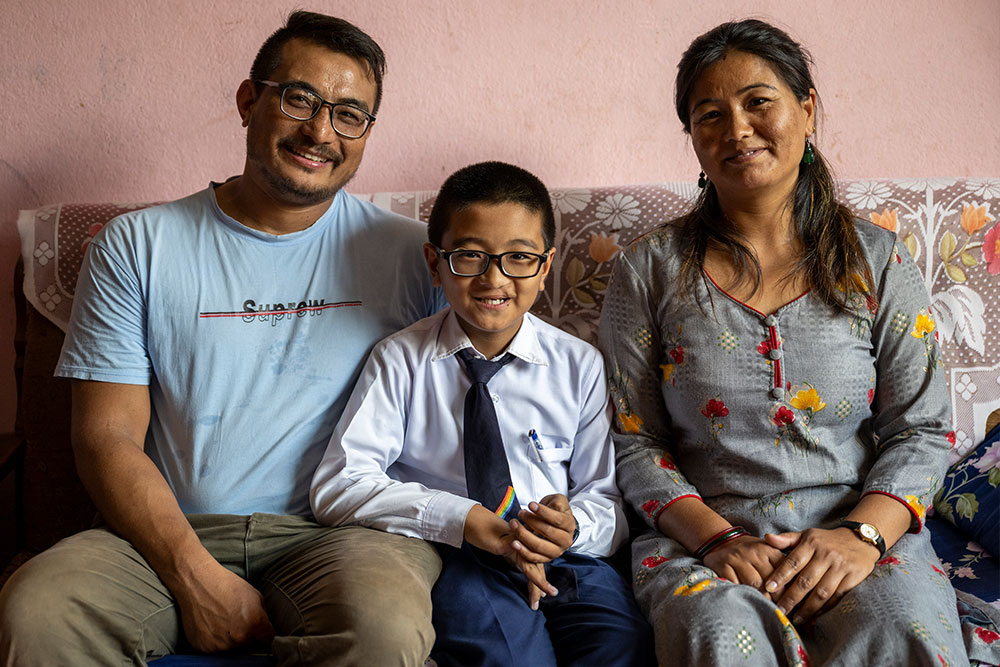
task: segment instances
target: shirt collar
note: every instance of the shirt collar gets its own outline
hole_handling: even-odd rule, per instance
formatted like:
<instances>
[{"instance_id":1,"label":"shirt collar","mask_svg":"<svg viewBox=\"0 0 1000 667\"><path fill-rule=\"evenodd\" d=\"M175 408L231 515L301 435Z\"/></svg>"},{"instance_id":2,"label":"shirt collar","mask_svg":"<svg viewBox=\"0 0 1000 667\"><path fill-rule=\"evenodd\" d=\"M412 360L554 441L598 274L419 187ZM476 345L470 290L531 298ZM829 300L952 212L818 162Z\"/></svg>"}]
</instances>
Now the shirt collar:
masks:
<instances>
[{"instance_id":1,"label":"shirt collar","mask_svg":"<svg viewBox=\"0 0 1000 667\"><path fill-rule=\"evenodd\" d=\"M447 358L466 348L472 348L476 355L481 356L478 351L474 350L473 345L459 323L453 309L448 307L439 328L437 339L437 346L432 360L436 361ZM548 365L539 343L533 315L526 313L522 320L521 326L504 353L509 353L527 362L542 365Z\"/></svg>"}]
</instances>

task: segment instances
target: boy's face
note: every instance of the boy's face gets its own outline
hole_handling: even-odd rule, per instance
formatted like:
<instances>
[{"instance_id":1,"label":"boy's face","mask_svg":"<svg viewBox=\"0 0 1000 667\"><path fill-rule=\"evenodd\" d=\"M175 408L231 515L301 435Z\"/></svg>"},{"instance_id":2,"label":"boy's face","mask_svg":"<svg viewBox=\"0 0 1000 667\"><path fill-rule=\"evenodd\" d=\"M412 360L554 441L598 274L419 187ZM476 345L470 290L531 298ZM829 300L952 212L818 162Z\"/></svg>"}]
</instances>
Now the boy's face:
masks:
<instances>
[{"instance_id":1,"label":"boy's face","mask_svg":"<svg viewBox=\"0 0 1000 667\"><path fill-rule=\"evenodd\" d=\"M536 275L528 278L512 278L503 274L496 260L491 261L486 272L478 276L468 277L454 275L432 244L428 243L424 247L425 255L435 286L441 286L464 331L478 351L488 358L494 357L505 349L519 329L523 316L531 307L542 288L552 260L551 252ZM541 213L532 211L517 203L507 202L499 204L473 204L451 215L448 228L442 237L442 250L450 251L458 249L477 250L493 254L515 251L543 254L545 247L542 231L543 218Z\"/></svg>"}]
</instances>

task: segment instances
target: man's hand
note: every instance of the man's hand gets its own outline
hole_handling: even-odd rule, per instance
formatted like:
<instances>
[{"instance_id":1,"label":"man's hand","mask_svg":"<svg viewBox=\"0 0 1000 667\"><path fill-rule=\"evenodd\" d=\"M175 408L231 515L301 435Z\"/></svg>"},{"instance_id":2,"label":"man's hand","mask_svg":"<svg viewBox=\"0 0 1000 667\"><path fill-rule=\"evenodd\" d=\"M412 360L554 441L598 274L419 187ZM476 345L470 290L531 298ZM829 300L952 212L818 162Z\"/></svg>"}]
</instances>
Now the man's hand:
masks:
<instances>
[{"instance_id":1,"label":"man's hand","mask_svg":"<svg viewBox=\"0 0 1000 667\"><path fill-rule=\"evenodd\" d=\"M259 647L268 649L275 633L263 606L263 599L260 592L240 577L216 563L211 571L202 573L182 591L175 594L185 635L195 650L209 653L229 650L239 647Z\"/></svg>"},{"instance_id":2,"label":"man's hand","mask_svg":"<svg viewBox=\"0 0 1000 667\"><path fill-rule=\"evenodd\" d=\"M573 543L573 536L577 523L572 513L568 499L562 494L552 494L545 497L539 502L530 502L527 509L522 509L518 515L520 520L512 520L510 524L515 538L512 547L527 561L539 563L549 562L562 555Z\"/></svg>"},{"instance_id":3,"label":"man's hand","mask_svg":"<svg viewBox=\"0 0 1000 667\"><path fill-rule=\"evenodd\" d=\"M764 583L784 557L781 551L761 539L748 534L725 543L705 556L704 563L721 577L733 582L748 585L762 591L764 590Z\"/></svg>"},{"instance_id":4,"label":"man's hand","mask_svg":"<svg viewBox=\"0 0 1000 667\"><path fill-rule=\"evenodd\" d=\"M796 608L793 623L816 616L834 607L844 595L864 580L873 570L880 553L877 548L860 540L848 527L829 530L812 528L805 531L764 536L767 543L779 549L791 550L767 581L766 592L786 615Z\"/></svg>"},{"instance_id":5,"label":"man's hand","mask_svg":"<svg viewBox=\"0 0 1000 667\"><path fill-rule=\"evenodd\" d=\"M476 505L467 514L464 530L465 541L480 549L501 556L524 573L529 583L528 590L529 606L537 611L540 598L546 595L558 595L558 590L547 581L544 569L545 558L523 547L516 551L512 545L515 541L514 532L510 524L497 516L481 505Z\"/></svg>"}]
</instances>

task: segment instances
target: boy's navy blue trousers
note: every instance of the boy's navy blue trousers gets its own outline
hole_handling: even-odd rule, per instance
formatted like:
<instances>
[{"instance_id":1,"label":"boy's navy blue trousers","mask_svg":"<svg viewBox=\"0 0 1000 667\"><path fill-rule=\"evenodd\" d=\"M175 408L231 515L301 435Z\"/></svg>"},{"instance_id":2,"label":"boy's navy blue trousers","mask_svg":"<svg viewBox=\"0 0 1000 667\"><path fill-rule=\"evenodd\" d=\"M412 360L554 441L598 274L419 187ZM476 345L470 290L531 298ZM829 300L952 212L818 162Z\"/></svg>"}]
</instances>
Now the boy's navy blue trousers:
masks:
<instances>
[{"instance_id":1,"label":"boy's navy blue trousers","mask_svg":"<svg viewBox=\"0 0 1000 667\"><path fill-rule=\"evenodd\" d=\"M655 665L651 628L639 610L627 584L611 565L593 557L566 553L546 567L549 581L561 591L555 598L543 598L539 611L530 610L527 599L527 578L503 559L466 545L459 549L438 545L444 566L432 592L433 622L437 637L431 656L440 667L509 667L513 666L552 667L560 666L643 667Z\"/></svg>"}]
</instances>

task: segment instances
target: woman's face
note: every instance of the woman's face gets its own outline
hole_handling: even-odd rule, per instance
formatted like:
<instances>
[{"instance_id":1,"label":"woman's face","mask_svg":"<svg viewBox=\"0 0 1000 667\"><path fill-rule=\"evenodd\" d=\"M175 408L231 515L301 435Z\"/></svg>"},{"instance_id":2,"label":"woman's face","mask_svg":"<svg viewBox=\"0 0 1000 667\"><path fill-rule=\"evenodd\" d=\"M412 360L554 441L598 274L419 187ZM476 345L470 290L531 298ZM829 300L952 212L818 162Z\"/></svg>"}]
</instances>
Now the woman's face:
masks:
<instances>
[{"instance_id":1,"label":"woman's face","mask_svg":"<svg viewBox=\"0 0 1000 667\"><path fill-rule=\"evenodd\" d=\"M722 202L775 197L788 199L795 185L806 139L814 130L815 91L811 90L808 98L800 102L789 87L772 69L767 60L745 52L731 51L725 57L707 68L692 88L689 108L690 130L692 145L703 170L716 187Z\"/></svg>"}]
</instances>

